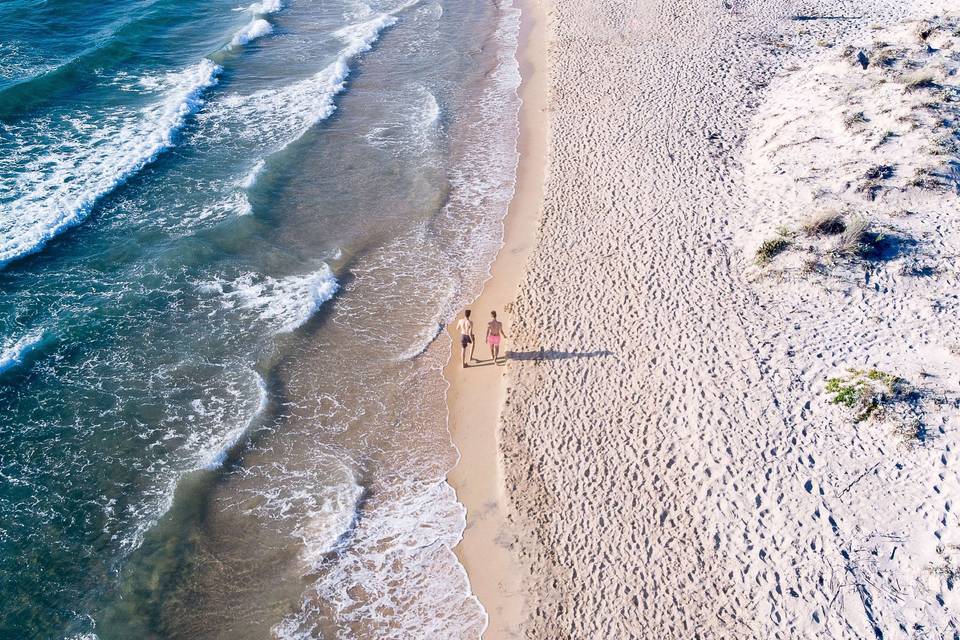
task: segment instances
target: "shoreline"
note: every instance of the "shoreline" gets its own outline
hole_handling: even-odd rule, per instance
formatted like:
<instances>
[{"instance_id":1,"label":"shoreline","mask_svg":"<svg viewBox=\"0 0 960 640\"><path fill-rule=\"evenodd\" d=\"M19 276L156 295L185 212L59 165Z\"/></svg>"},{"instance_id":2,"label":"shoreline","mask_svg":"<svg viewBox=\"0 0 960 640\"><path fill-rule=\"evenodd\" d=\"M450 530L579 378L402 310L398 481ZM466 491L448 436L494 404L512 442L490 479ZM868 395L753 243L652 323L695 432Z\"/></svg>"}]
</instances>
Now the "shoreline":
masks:
<instances>
[{"instance_id":1,"label":"shoreline","mask_svg":"<svg viewBox=\"0 0 960 640\"><path fill-rule=\"evenodd\" d=\"M522 590L522 572L507 518L509 503L505 488L499 442L500 415L506 393L508 365L496 366L486 363L465 369L457 365L460 353L455 325L460 313L446 329L451 338L451 355L442 373L449 386L446 395L448 431L461 457L446 477L466 511L466 525L462 539L454 550L468 576L471 590L488 615L483 638L512 638L523 618L525 601ZM508 337L503 352L512 350L512 318L507 308L517 295L528 257L534 247L542 206L548 142L548 118L546 108L546 86L547 52L546 11L542 0L517 0L522 13L517 55L521 74L518 149L519 155L514 193L503 223L503 240L479 295L471 304L477 339L476 357L481 360L489 358L488 346L482 343L483 329L490 310L495 309L501 314Z\"/></svg>"}]
</instances>

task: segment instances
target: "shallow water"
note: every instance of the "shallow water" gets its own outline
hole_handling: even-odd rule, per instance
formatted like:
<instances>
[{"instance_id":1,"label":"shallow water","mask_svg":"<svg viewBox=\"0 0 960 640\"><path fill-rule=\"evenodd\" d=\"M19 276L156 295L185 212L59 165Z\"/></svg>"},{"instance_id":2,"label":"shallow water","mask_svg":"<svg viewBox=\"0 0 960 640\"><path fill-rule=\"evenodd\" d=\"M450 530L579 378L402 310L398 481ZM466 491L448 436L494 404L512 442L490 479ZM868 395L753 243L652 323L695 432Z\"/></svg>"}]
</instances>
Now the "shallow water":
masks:
<instances>
[{"instance_id":1,"label":"shallow water","mask_svg":"<svg viewBox=\"0 0 960 640\"><path fill-rule=\"evenodd\" d=\"M499 240L499 223L513 189L517 108L516 9L469 2L262 2L246 7L214 0L79 3L14 0L0 7L0 407L0 636L132 638L475 637L485 620L450 549L463 529L463 511L442 477L457 457L446 433L440 370L448 347L438 328L480 283Z\"/></svg>"}]
</instances>

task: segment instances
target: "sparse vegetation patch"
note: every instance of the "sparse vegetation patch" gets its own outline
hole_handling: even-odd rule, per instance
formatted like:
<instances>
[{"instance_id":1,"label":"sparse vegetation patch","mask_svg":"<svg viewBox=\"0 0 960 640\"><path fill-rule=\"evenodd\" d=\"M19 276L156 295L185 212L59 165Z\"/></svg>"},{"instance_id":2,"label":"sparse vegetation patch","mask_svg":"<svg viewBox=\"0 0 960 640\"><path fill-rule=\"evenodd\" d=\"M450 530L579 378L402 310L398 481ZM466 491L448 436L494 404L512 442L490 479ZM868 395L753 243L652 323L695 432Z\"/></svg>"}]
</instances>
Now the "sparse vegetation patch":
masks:
<instances>
[{"instance_id":1,"label":"sparse vegetation patch","mask_svg":"<svg viewBox=\"0 0 960 640\"><path fill-rule=\"evenodd\" d=\"M912 93L922 90L938 88L935 77L932 73L926 72L912 74L905 79L905 92Z\"/></svg>"},{"instance_id":2,"label":"sparse vegetation patch","mask_svg":"<svg viewBox=\"0 0 960 640\"><path fill-rule=\"evenodd\" d=\"M830 401L852 411L855 424L873 418L885 407L902 399L904 382L900 377L877 369L856 369L850 368L847 375L829 378L825 387L827 393L833 396Z\"/></svg>"},{"instance_id":3,"label":"sparse vegetation patch","mask_svg":"<svg viewBox=\"0 0 960 640\"><path fill-rule=\"evenodd\" d=\"M869 121L864 111L859 111L848 115L844 119L844 123L847 128L851 129L859 125L869 122Z\"/></svg>"},{"instance_id":4,"label":"sparse vegetation patch","mask_svg":"<svg viewBox=\"0 0 960 640\"><path fill-rule=\"evenodd\" d=\"M848 220L843 231L839 235L833 249L833 253L840 256L853 256L860 255L868 251L871 239L869 234L870 222L865 216L855 215Z\"/></svg>"},{"instance_id":5,"label":"sparse vegetation patch","mask_svg":"<svg viewBox=\"0 0 960 640\"><path fill-rule=\"evenodd\" d=\"M822 211L811 216L804 222L801 228L805 235L813 237L820 236L827 236L839 234L845 231L846 227L842 214L834 211Z\"/></svg>"},{"instance_id":6,"label":"sparse vegetation patch","mask_svg":"<svg viewBox=\"0 0 960 640\"><path fill-rule=\"evenodd\" d=\"M790 244L788 240L782 237L778 237L764 241L757 250L755 260L756 263L761 266L768 264L774 258L788 248Z\"/></svg>"}]
</instances>

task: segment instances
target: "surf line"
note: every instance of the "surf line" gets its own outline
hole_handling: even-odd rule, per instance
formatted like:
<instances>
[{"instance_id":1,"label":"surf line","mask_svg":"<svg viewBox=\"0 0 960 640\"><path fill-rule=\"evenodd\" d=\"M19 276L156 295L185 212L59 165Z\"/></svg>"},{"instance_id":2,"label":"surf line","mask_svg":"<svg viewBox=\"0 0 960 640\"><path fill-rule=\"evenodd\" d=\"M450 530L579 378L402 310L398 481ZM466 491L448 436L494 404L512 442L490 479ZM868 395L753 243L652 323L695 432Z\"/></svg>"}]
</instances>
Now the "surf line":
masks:
<instances>
[{"instance_id":1,"label":"surf line","mask_svg":"<svg viewBox=\"0 0 960 640\"><path fill-rule=\"evenodd\" d=\"M85 221L91 214L99 201L122 185L165 152L176 145L176 135L204 105L203 94L217 83L224 68L213 58L218 58L218 52L177 74L175 86L165 98L141 110L110 137L105 146L96 145L68 158L21 196L0 207L0 212L16 220L18 211L32 211L30 219L40 222L19 229L20 233L0 241L0 271L12 262L40 251L54 238ZM262 17L280 11L284 5L278 0L263 0L244 9L253 15L253 19L233 35L229 43L219 51L236 49L272 32L272 25ZM72 166L80 170L66 176Z\"/></svg>"}]
</instances>

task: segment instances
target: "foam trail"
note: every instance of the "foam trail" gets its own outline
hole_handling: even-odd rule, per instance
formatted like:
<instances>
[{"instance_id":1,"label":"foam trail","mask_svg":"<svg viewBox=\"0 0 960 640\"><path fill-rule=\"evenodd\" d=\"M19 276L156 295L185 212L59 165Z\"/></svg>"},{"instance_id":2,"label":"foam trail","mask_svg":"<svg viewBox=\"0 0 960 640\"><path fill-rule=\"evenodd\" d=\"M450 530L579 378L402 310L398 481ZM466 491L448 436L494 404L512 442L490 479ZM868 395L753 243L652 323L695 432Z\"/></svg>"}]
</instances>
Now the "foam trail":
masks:
<instances>
[{"instance_id":1,"label":"foam trail","mask_svg":"<svg viewBox=\"0 0 960 640\"><path fill-rule=\"evenodd\" d=\"M265 166L265 160L261 160L256 163L248 174L244 178L239 185L244 189L251 189Z\"/></svg>"},{"instance_id":2,"label":"foam trail","mask_svg":"<svg viewBox=\"0 0 960 640\"><path fill-rule=\"evenodd\" d=\"M391 13L382 13L369 20L342 28L333 34L347 44L333 62L313 76L279 89L265 90L245 96L231 96L224 100L221 107L242 118L246 122L262 122L270 128L257 133L275 138L276 146L275 151L281 150L298 139L312 127L332 115L336 108L334 100L345 88L350 71L349 62L355 57L370 50L383 31L397 22L397 18Z\"/></svg>"},{"instance_id":3,"label":"foam trail","mask_svg":"<svg viewBox=\"0 0 960 640\"><path fill-rule=\"evenodd\" d=\"M263 0L238 9L242 11L246 11L252 14L253 18L250 23L235 34L227 48L236 49L273 32L273 26L263 17L279 12L283 7L283 3L279 0Z\"/></svg>"},{"instance_id":4,"label":"foam trail","mask_svg":"<svg viewBox=\"0 0 960 640\"><path fill-rule=\"evenodd\" d=\"M0 353L0 374L23 363L27 355L41 345L45 336L45 332L41 330L36 330L29 333L17 341L4 347Z\"/></svg>"},{"instance_id":5,"label":"foam trail","mask_svg":"<svg viewBox=\"0 0 960 640\"><path fill-rule=\"evenodd\" d=\"M198 64L174 76L174 87L163 100L123 119L116 130L102 130L94 134L92 140L80 150L71 152L69 144L64 145L62 153L54 153L37 163L39 170L21 173L14 181L12 193L23 193L12 200L0 203L0 268L19 258L41 250L46 243L67 229L80 223L88 216L96 202L111 192L175 144L174 137L190 116L202 106L202 92L215 84L221 68L210 60L205 59Z\"/></svg>"},{"instance_id":6,"label":"foam trail","mask_svg":"<svg viewBox=\"0 0 960 640\"><path fill-rule=\"evenodd\" d=\"M318 568L329 553L337 549L355 526L359 516L358 512L360 503L364 490L349 471L344 470L345 474L349 475L350 481L336 487L332 487L312 501L303 520L293 533L302 540L301 558L306 566L312 569Z\"/></svg>"},{"instance_id":7,"label":"foam trail","mask_svg":"<svg viewBox=\"0 0 960 640\"><path fill-rule=\"evenodd\" d=\"M327 301L333 297L340 287L329 266L325 265L317 272L277 279L257 274L247 273L231 281L217 281L199 285L201 291L220 294L223 307L230 309L242 309L254 311L262 321L274 326L276 333L289 333L301 326Z\"/></svg>"},{"instance_id":8,"label":"foam trail","mask_svg":"<svg viewBox=\"0 0 960 640\"><path fill-rule=\"evenodd\" d=\"M437 337L442 333L444 326L438 322L428 326L421 331L416 342L407 350L400 355L398 359L402 361L411 360L424 353Z\"/></svg>"},{"instance_id":9,"label":"foam trail","mask_svg":"<svg viewBox=\"0 0 960 640\"><path fill-rule=\"evenodd\" d=\"M256 373L256 380L259 396L259 400L257 408L244 425L229 432L225 437L221 445L214 451L207 455L201 464L201 468L208 470L214 470L220 468L227 459L231 451L238 446L251 427L267 408L269 401L269 396L266 383L260 374Z\"/></svg>"},{"instance_id":10,"label":"foam trail","mask_svg":"<svg viewBox=\"0 0 960 640\"><path fill-rule=\"evenodd\" d=\"M433 126L438 120L440 116L441 110L434 94L428 90L424 88L423 91L425 95L425 103L423 108L422 125L426 128Z\"/></svg>"},{"instance_id":11,"label":"foam trail","mask_svg":"<svg viewBox=\"0 0 960 640\"><path fill-rule=\"evenodd\" d=\"M259 38L272 33L273 29L272 25L266 20L262 18L256 18L233 36L230 44L230 48L237 48L247 44L252 41Z\"/></svg>"},{"instance_id":12,"label":"foam trail","mask_svg":"<svg viewBox=\"0 0 960 640\"><path fill-rule=\"evenodd\" d=\"M268 15L279 12L283 7L281 0L262 0L239 10L247 11L256 16Z\"/></svg>"}]
</instances>

